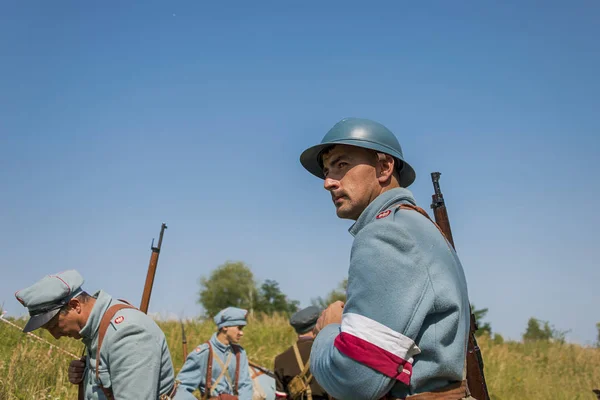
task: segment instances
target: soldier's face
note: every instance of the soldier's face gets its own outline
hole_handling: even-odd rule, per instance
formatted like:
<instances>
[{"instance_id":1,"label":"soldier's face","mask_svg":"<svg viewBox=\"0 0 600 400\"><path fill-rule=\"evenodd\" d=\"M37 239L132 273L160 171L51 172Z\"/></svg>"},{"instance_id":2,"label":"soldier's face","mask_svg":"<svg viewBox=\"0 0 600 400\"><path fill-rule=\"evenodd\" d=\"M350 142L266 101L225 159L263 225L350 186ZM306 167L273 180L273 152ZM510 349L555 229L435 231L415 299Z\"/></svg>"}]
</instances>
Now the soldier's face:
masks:
<instances>
[{"instance_id":1,"label":"soldier's face","mask_svg":"<svg viewBox=\"0 0 600 400\"><path fill-rule=\"evenodd\" d=\"M356 220L368 205L380 194L381 190L377 175L377 157L375 152L366 149L345 145L336 145L322 156L325 189L330 192L336 211L337 216L341 218Z\"/></svg>"},{"instance_id":2,"label":"soldier's face","mask_svg":"<svg viewBox=\"0 0 600 400\"><path fill-rule=\"evenodd\" d=\"M76 310L72 308L68 308L66 312L61 311L43 326L56 340L64 336L76 339L81 339L80 333L79 316Z\"/></svg>"},{"instance_id":3,"label":"soldier's face","mask_svg":"<svg viewBox=\"0 0 600 400\"><path fill-rule=\"evenodd\" d=\"M226 336L229 342L235 344L239 343L244 334L243 330L244 326L230 326L224 328Z\"/></svg>"}]
</instances>

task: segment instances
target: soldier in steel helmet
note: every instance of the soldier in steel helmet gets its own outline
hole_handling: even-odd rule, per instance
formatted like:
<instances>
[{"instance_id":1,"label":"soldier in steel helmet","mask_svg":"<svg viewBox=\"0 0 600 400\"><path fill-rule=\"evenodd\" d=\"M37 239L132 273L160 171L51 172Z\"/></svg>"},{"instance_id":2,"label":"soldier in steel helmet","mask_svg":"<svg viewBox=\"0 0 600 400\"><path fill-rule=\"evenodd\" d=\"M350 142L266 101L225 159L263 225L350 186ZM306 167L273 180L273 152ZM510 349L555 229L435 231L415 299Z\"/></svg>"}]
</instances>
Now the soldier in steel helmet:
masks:
<instances>
[{"instance_id":1,"label":"soldier in steel helmet","mask_svg":"<svg viewBox=\"0 0 600 400\"><path fill-rule=\"evenodd\" d=\"M415 171L404 158L401 146L392 132L380 123L366 119L346 118L334 125L319 144L304 151L300 158L301 164L311 173L324 181L324 188L330 192L338 217L355 221L349 231L354 237L350 259L346 303L335 302L322 312L315 329L318 333L311 351L311 371L320 385L334 398L350 399L406 398L411 400L441 398L450 400L469 398L464 372L470 313L466 280L458 257L436 226L417 205L412 193L407 189L415 179Z\"/></svg>"},{"instance_id":2,"label":"soldier in steel helmet","mask_svg":"<svg viewBox=\"0 0 600 400\"><path fill-rule=\"evenodd\" d=\"M81 288L85 279L75 270L70 270L52 275L48 275L34 284L15 293L16 298L28 309L31 317L24 328L23 332L29 332L43 327L57 339L64 336L77 340L81 339L86 346L87 354L83 360L74 360L69 367L69 379L71 383L80 384L80 397L87 399L168 399L174 392L174 371L169 351L164 334L157 324L148 315L121 301L114 299L102 289L91 296Z\"/></svg>"}]
</instances>

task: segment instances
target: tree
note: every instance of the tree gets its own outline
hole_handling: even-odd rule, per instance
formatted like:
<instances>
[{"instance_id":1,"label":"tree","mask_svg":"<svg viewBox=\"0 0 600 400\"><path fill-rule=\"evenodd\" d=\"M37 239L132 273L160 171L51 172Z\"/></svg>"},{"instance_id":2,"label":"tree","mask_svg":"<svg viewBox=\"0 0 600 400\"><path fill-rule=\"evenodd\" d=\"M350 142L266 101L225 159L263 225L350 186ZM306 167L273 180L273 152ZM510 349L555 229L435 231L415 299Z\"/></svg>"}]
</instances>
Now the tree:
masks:
<instances>
[{"instance_id":1,"label":"tree","mask_svg":"<svg viewBox=\"0 0 600 400\"><path fill-rule=\"evenodd\" d=\"M596 325L596 327L598 331L597 336L596 347L600 348L600 323L599 321Z\"/></svg>"},{"instance_id":2,"label":"tree","mask_svg":"<svg viewBox=\"0 0 600 400\"><path fill-rule=\"evenodd\" d=\"M498 333L494 333L493 338L493 344L497 345L501 345L504 343L504 339L502 335Z\"/></svg>"},{"instance_id":3,"label":"tree","mask_svg":"<svg viewBox=\"0 0 600 400\"><path fill-rule=\"evenodd\" d=\"M538 319L531 317L528 322L527 329L523 337L523 341L549 341L553 336L553 332L546 320L544 323L543 329L540 325L540 321Z\"/></svg>"},{"instance_id":4,"label":"tree","mask_svg":"<svg viewBox=\"0 0 600 400\"><path fill-rule=\"evenodd\" d=\"M274 313L283 313L289 316L291 314L298 311L299 302L295 300L288 300L287 296L282 293L277 282L273 280L266 280L261 286L256 305L255 310L261 312L271 315Z\"/></svg>"},{"instance_id":5,"label":"tree","mask_svg":"<svg viewBox=\"0 0 600 400\"><path fill-rule=\"evenodd\" d=\"M339 284L337 289L332 290L325 298L320 297L311 300L312 305L314 305L324 309L332 303L339 300L345 302L346 300L346 294L348 282L348 279L346 278Z\"/></svg>"},{"instance_id":6,"label":"tree","mask_svg":"<svg viewBox=\"0 0 600 400\"><path fill-rule=\"evenodd\" d=\"M475 333L477 337L481 336L485 334L489 335L491 338L492 332L491 324L488 322L483 323L483 318L488 314L488 308L477 310L474 304L471 304L471 310L474 315L478 329Z\"/></svg>"},{"instance_id":7,"label":"tree","mask_svg":"<svg viewBox=\"0 0 600 400\"><path fill-rule=\"evenodd\" d=\"M242 262L226 262L212 271L209 278L203 277L200 280L200 289L198 302L204 307L206 315L211 318L224 308L231 306L246 309L252 311L257 294L256 285L253 274L248 266Z\"/></svg>"}]
</instances>

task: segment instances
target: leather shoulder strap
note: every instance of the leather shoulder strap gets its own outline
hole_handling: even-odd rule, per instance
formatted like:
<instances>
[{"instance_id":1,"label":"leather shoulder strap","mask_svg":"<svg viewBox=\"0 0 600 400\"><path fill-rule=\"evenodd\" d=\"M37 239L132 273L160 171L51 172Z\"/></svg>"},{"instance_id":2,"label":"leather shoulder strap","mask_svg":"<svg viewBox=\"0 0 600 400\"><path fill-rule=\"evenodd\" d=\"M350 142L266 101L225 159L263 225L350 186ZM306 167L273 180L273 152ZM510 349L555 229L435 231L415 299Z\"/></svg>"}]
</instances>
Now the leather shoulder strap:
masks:
<instances>
[{"instance_id":1,"label":"leather shoulder strap","mask_svg":"<svg viewBox=\"0 0 600 400\"><path fill-rule=\"evenodd\" d=\"M233 345L232 347L236 357L236 368L234 382L234 395L238 397L238 385L239 381L240 361L240 357L241 350L237 345Z\"/></svg>"},{"instance_id":2,"label":"leather shoulder strap","mask_svg":"<svg viewBox=\"0 0 600 400\"><path fill-rule=\"evenodd\" d=\"M301 372L298 376L302 377L306 376L309 371L310 365L310 355L309 357L305 364L303 364L303 361L296 342L295 344L294 342L293 348L299 368ZM312 378L312 374L308 374L308 378L306 378L306 383L308 384L311 380ZM308 387L309 392L310 391L310 387Z\"/></svg>"},{"instance_id":3,"label":"leather shoulder strap","mask_svg":"<svg viewBox=\"0 0 600 400\"><path fill-rule=\"evenodd\" d=\"M405 203L398 205L397 208L402 209L406 209L415 211L419 213L425 217L432 223L435 225L435 226L446 240L447 241L449 246L451 247L446 236L438 224L433 220L430 217L425 210L420 207L410 204Z\"/></svg>"},{"instance_id":4,"label":"leather shoulder strap","mask_svg":"<svg viewBox=\"0 0 600 400\"><path fill-rule=\"evenodd\" d=\"M297 363L300 370L301 371L303 370L304 366L303 361L301 357L297 343L293 343L293 348Z\"/></svg>"},{"instance_id":5,"label":"leather shoulder strap","mask_svg":"<svg viewBox=\"0 0 600 400\"><path fill-rule=\"evenodd\" d=\"M117 312L123 309L131 308L132 309L136 309L136 307L126 304L116 304L108 308L108 309L103 316L100 322L97 348L96 357L96 367L95 369L96 379L99 380L99 367L101 362L100 353L104 337L112 319Z\"/></svg>"},{"instance_id":6,"label":"leather shoulder strap","mask_svg":"<svg viewBox=\"0 0 600 400\"><path fill-rule=\"evenodd\" d=\"M213 350L209 340L207 342L209 350L207 365L206 377L205 386L205 392L203 398L207 399L211 397L212 379L212 374L213 354Z\"/></svg>"}]
</instances>

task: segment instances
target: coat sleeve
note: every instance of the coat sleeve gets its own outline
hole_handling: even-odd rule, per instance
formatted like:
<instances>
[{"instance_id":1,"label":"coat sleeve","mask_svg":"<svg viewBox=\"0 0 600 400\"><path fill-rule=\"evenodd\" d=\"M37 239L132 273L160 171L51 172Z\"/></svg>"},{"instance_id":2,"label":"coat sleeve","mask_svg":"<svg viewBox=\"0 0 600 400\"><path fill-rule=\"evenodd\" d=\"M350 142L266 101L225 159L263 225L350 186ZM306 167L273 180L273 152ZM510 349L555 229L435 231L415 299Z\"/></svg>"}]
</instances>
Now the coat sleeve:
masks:
<instances>
[{"instance_id":1,"label":"coat sleeve","mask_svg":"<svg viewBox=\"0 0 600 400\"><path fill-rule=\"evenodd\" d=\"M286 398L288 395L286 391L286 385L284 381L284 369L281 365L281 360L279 356L275 358L274 364L275 382L276 387L275 392L276 397L281 399Z\"/></svg>"},{"instance_id":2,"label":"coat sleeve","mask_svg":"<svg viewBox=\"0 0 600 400\"><path fill-rule=\"evenodd\" d=\"M208 345L202 344L192 351L187 357L182 367L175 380L180 382L174 400L197 400L192 393L202 385L202 390L204 388L206 377L206 366L208 359Z\"/></svg>"},{"instance_id":3,"label":"coat sleeve","mask_svg":"<svg viewBox=\"0 0 600 400\"><path fill-rule=\"evenodd\" d=\"M126 323L120 324L111 335L106 337L106 342L103 346L103 353L106 346L108 364L110 372L111 385L113 392L117 398L128 399L140 398L149 399L158 399L162 350L160 342L151 331L142 325L125 317Z\"/></svg>"},{"instance_id":4,"label":"coat sleeve","mask_svg":"<svg viewBox=\"0 0 600 400\"><path fill-rule=\"evenodd\" d=\"M249 368L248 363L248 359L245 351L241 349L240 360L240 364L239 377L238 388L239 396L240 400L251 400L253 395L253 387L252 380L250 376Z\"/></svg>"},{"instance_id":5,"label":"coat sleeve","mask_svg":"<svg viewBox=\"0 0 600 400\"><path fill-rule=\"evenodd\" d=\"M329 324L318 334L311 351L311 370L318 383L334 398L347 399L378 399L385 395L398 380L409 386L412 370L413 357L420 352L414 341L418 334L422 319L414 316L432 305L433 301L427 269L422 264L426 262L408 228L395 220L393 213L390 217L368 223L356 236L351 252L347 296L341 324Z\"/></svg>"}]
</instances>

